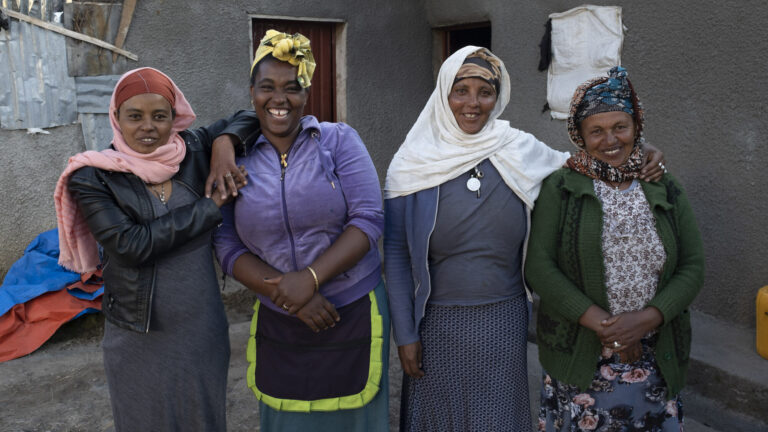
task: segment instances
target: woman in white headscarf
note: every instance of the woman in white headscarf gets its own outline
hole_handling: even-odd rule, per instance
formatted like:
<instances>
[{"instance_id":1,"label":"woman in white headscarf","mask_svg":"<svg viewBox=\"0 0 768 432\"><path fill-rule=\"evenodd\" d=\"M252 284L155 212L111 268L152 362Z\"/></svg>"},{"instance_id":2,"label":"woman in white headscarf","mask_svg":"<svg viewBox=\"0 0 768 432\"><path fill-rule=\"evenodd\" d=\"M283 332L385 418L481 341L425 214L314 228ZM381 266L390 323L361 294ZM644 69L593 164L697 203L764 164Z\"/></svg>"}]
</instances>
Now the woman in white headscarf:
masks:
<instances>
[{"instance_id":1,"label":"woman in white headscarf","mask_svg":"<svg viewBox=\"0 0 768 432\"><path fill-rule=\"evenodd\" d=\"M436 88L390 165L385 184L385 268L395 342L405 374L401 407L401 430L436 431L485 430L530 430L526 346L529 298L522 274L531 211L544 178L564 164L570 154L553 150L531 135L498 118L510 99L509 75L500 59L484 48L466 46L448 58L441 67ZM661 154L657 152L645 168L645 177L655 179L662 175Z\"/></svg>"}]
</instances>

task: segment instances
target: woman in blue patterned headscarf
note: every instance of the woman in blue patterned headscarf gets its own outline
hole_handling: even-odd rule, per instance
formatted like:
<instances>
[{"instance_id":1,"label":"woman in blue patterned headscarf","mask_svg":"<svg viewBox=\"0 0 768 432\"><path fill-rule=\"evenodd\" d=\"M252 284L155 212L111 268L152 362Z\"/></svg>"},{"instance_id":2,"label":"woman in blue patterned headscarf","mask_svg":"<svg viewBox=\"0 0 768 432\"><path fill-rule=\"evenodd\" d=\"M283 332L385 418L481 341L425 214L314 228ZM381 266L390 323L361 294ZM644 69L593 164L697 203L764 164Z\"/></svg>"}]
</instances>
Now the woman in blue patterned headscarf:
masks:
<instances>
[{"instance_id":1,"label":"woman in blue patterned headscarf","mask_svg":"<svg viewBox=\"0 0 768 432\"><path fill-rule=\"evenodd\" d=\"M637 182L643 158L643 111L624 68L614 66L607 77L596 78L580 86L573 96L568 123L569 136L579 151L567 160L567 166L545 179L533 212L526 270L527 284L541 296L537 328L539 359L545 371L539 419L539 431L612 430L681 431L683 419L679 392L685 382L690 346L690 324L687 309L702 285L704 258L694 215L680 184L666 172L658 183Z\"/></svg>"}]
</instances>

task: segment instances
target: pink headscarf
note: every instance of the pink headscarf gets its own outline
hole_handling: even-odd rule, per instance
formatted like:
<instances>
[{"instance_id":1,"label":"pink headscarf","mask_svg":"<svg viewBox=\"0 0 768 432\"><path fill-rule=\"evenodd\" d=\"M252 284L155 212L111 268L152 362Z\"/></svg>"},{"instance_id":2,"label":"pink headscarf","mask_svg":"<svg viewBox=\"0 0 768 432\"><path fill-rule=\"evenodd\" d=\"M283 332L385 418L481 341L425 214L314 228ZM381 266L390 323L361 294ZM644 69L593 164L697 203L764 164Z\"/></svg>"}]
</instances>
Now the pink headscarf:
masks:
<instances>
[{"instance_id":1,"label":"pink headscarf","mask_svg":"<svg viewBox=\"0 0 768 432\"><path fill-rule=\"evenodd\" d=\"M109 116L113 133L112 145L116 150L107 149L100 152L88 151L72 156L57 183L54 194L54 198L57 217L60 253L59 264L68 269L82 273L95 270L99 263L97 243L90 231L75 201L66 186L72 173L83 166L91 166L109 171L133 173L147 183L160 183L169 179L178 172L179 165L186 155L186 144L177 133L188 128L194 121L196 116L180 89L163 73L151 68L139 68L128 72L121 77L117 84L110 101ZM173 88L175 103L173 107L176 113L168 143L158 147L153 153L141 154L131 149L125 141L116 118L116 94L125 87L120 85L129 77L143 71L159 74L167 80ZM148 86L145 90L137 90L136 94L153 93Z\"/></svg>"}]
</instances>

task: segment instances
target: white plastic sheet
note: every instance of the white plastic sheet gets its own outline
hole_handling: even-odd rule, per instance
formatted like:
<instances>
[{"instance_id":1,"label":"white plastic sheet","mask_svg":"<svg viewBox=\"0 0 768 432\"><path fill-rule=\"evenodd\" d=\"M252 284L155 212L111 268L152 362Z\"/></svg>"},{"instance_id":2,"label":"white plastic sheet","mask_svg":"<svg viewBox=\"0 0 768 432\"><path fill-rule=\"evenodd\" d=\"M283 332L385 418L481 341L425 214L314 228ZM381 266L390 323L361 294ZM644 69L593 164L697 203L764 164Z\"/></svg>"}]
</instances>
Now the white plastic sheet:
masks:
<instances>
[{"instance_id":1,"label":"white plastic sheet","mask_svg":"<svg viewBox=\"0 0 768 432\"><path fill-rule=\"evenodd\" d=\"M605 75L613 66L620 65L624 30L621 17L622 7L583 5L564 12L550 15L552 27L551 40L552 57L548 72L547 98L552 118L559 119L567 119L569 104L575 90L580 84L594 77Z\"/></svg>"}]
</instances>

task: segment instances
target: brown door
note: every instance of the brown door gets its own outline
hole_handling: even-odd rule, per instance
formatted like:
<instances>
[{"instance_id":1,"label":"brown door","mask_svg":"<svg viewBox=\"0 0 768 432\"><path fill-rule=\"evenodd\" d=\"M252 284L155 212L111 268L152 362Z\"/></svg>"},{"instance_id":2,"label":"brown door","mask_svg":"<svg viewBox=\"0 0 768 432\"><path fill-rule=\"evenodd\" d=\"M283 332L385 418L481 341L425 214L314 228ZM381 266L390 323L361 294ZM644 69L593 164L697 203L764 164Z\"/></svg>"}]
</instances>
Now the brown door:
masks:
<instances>
[{"instance_id":1,"label":"brown door","mask_svg":"<svg viewBox=\"0 0 768 432\"><path fill-rule=\"evenodd\" d=\"M272 29L291 34L300 33L310 39L313 55L317 65L312 80L310 95L304 114L314 115L320 121L335 121L335 74L334 37L335 23L308 21L298 21L254 18L252 22L254 52L267 30Z\"/></svg>"}]
</instances>

